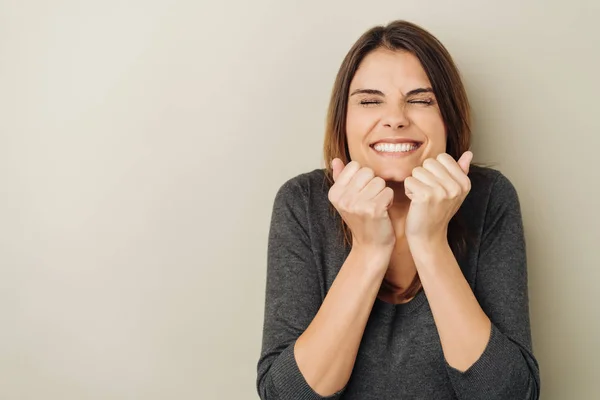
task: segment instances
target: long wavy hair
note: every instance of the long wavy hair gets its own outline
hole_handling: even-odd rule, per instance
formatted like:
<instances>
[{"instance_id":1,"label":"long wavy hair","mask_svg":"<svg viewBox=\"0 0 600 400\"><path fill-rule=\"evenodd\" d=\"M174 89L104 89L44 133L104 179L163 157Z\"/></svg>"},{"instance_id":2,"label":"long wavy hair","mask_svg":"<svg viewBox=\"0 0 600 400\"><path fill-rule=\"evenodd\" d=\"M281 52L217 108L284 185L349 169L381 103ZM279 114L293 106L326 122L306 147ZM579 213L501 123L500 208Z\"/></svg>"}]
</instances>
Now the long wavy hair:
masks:
<instances>
[{"instance_id":1,"label":"long wavy hair","mask_svg":"<svg viewBox=\"0 0 600 400\"><path fill-rule=\"evenodd\" d=\"M471 112L465 89L458 69L445 47L429 32L410 22L399 20L390 23L386 26L376 26L364 33L352 47L345 57L337 74L332 92L327 115L324 143L325 174L329 185L334 185L330 161L338 157L346 164L351 161L348 146L346 132L346 119L350 84L363 59L374 50L383 48L394 51L407 51L417 57L428 77L439 106L446 131L446 152L456 160L470 148L471 132ZM459 209L448 225L448 241L457 260L465 253L469 233L463 221ZM400 294L400 300L409 299L418 293L422 287L418 273L410 285ZM345 246L351 247L352 237L349 228L340 216L340 227ZM382 284L391 289L400 289L385 280ZM338 213L332 205L332 212Z\"/></svg>"}]
</instances>

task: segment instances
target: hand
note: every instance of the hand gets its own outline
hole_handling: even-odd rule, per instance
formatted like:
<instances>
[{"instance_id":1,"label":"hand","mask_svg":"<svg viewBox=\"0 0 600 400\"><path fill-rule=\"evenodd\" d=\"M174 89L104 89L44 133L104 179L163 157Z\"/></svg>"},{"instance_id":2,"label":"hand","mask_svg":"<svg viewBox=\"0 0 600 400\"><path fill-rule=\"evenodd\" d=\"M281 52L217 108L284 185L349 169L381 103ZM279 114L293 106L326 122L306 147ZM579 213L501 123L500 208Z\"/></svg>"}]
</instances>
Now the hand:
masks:
<instances>
[{"instance_id":1,"label":"hand","mask_svg":"<svg viewBox=\"0 0 600 400\"><path fill-rule=\"evenodd\" d=\"M358 162L352 161L345 166L341 160L336 157L332 162L334 184L329 191L328 196L329 200L337 210L352 232L352 247L356 246L368 248L383 248L392 250L395 244L396 236L387 210L393 202L393 190L386 186L386 182L381 177L376 177L372 169L360 166Z\"/></svg>"},{"instance_id":2,"label":"hand","mask_svg":"<svg viewBox=\"0 0 600 400\"><path fill-rule=\"evenodd\" d=\"M406 196L411 200L405 224L405 233L409 243L422 239L428 242L437 240L446 241L448 224L460 207L471 188L471 182L467 175L473 155L470 151L466 151L457 162L449 155L445 153L440 154L436 159L432 158L426 159L421 167L415 168L412 172L412 176L407 178L404 182Z\"/></svg>"}]
</instances>

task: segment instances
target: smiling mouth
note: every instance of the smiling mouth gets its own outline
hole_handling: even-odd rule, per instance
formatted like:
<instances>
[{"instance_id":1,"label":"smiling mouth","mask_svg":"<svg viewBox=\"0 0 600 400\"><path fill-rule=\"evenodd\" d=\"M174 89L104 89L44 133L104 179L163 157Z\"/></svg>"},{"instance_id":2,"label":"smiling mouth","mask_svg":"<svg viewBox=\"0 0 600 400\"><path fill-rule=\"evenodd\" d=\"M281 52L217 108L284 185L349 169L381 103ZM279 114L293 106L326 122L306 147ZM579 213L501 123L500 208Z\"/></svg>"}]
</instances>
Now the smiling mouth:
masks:
<instances>
[{"instance_id":1,"label":"smiling mouth","mask_svg":"<svg viewBox=\"0 0 600 400\"><path fill-rule=\"evenodd\" d=\"M387 154L403 154L410 153L418 149L422 144L421 142L416 142L394 143L384 143L380 142L370 146L374 150L378 153Z\"/></svg>"}]
</instances>

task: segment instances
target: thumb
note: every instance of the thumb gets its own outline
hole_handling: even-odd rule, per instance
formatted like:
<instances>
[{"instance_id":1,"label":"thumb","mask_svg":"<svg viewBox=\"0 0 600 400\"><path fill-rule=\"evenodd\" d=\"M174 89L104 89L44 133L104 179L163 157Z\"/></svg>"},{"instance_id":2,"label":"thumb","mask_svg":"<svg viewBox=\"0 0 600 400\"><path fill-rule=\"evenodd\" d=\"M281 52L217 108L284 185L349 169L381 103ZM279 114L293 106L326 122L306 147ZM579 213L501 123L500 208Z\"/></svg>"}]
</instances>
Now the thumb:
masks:
<instances>
[{"instance_id":1,"label":"thumb","mask_svg":"<svg viewBox=\"0 0 600 400\"><path fill-rule=\"evenodd\" d=\"M338 158L334 158L331 163L332 170L334 182L336 181L339 176L339 175L345 166L342 160Z\"/></svg>"},{"instance_id":2,"label":"thumb","mask_svg":"<svg viewBox=\"0 0 600 400\"><path fill-rule=\"evenodd\" d=\"M470 164L473 158L473 153L470 151L465 151L457 162L465 174L468 174L469 170Z\"/></svg>"}]
</instances>

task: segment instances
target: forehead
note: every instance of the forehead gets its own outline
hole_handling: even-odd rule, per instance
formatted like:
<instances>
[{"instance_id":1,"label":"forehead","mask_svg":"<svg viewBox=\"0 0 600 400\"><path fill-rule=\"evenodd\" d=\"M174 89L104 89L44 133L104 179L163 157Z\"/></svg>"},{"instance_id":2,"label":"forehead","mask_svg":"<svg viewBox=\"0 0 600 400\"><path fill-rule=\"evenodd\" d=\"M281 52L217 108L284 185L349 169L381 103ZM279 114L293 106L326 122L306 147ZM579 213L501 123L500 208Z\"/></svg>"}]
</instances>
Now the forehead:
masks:
<instances>
[{"instance_id":1,"label":"forehead","mask_svg":"<svg viewBox=\"0 0 600 400\"><path fill-rule=\"evenodd\" d=\"M419 60L411 53L404 51L393 51L385 49L377 49L366 56L362 61L351 83L350 90L359 89L377 89L386 92L399 90L401 93L405 93L416 88L423 87L431 87L430 82Z\"/></svg>"}]
</instances>

